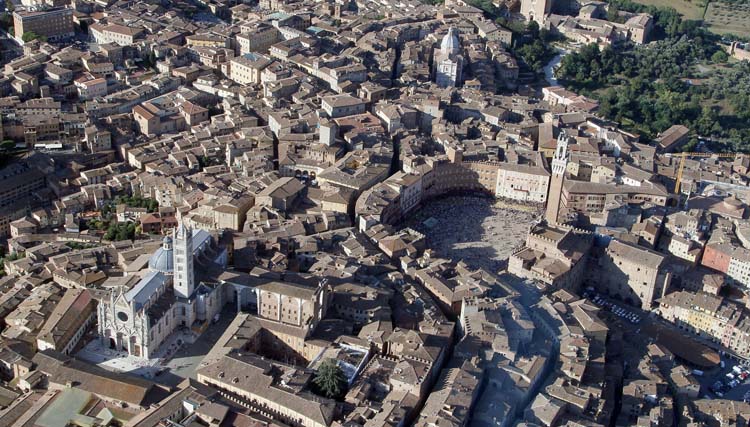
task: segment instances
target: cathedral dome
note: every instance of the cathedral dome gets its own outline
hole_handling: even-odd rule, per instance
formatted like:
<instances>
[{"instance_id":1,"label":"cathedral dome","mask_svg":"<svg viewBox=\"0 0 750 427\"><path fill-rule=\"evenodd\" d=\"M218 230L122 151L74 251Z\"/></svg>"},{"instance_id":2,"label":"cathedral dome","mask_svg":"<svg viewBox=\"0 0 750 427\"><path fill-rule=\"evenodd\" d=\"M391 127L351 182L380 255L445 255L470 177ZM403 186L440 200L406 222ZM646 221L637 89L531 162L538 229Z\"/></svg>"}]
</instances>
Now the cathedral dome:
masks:
<instances>
[{"instance_id":1,"label":"cathedral dome","mask_svg":"<svg viewBox=\"0 0 750 427\"><path fill-rule=\"evenodd\" d=\"M166 274L172 274L174 269L173 242L171 237L167 236L163 239L162 246L149 258L149 269Z\"/></svg>"},{"instance_id":2,"label":"cathedral dome","mask_svg":"<svg viewBox=\"0 0 750 427\"><path fill-rule=\"evenodd\" d=\"M441 49L442 53L447 54L452 53L458 51L460 47L460 43L458 38L453 27L450 27L449 31L443 38L441 44Z\"/></svg>"}]
</instances>

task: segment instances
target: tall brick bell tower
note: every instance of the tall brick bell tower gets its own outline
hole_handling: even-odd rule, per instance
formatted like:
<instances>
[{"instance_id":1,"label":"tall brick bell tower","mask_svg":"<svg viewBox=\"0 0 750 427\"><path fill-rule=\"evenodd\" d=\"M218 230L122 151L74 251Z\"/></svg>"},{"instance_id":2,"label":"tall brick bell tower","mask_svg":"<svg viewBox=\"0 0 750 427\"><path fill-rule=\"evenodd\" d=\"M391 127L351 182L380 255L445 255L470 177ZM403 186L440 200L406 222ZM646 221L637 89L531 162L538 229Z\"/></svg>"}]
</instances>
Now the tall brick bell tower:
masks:
<instances>
[{"instance_id":1,"label":"tall brick bell tower","mask_svg":"<svg viewBox=\"0 0 750 427\"><path fill-rule=\"evenodd\" d=\"M550 184L545 217L548 224L552 225L557 224L559 215L563 185L563 183L569 157L568 148L568 135L563 129L558 136L555 153L553 157L551 166L552 170L552 174Z\"/></svg>"}]
</instances>

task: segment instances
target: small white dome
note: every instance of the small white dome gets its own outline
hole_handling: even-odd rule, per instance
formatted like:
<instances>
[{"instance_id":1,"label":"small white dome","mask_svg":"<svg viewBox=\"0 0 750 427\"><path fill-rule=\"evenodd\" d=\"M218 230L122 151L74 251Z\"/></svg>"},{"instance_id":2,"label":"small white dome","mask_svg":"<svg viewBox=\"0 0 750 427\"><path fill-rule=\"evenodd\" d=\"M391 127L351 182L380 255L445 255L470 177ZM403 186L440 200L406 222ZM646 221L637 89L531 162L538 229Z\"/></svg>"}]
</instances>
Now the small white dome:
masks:
<instances>
[{"instance_id":1,"label":"small white dome","mask_svg":"<svg viewBox=\"0 0 750 427\"><path fill-rule=\"evenodd\" d=\"M441 44L441 51L445 54L452 53L458 51L460 47L460 43L458 38L453 27L450 27L448 32L443 38Z\"/></svg>"}]
</instances>

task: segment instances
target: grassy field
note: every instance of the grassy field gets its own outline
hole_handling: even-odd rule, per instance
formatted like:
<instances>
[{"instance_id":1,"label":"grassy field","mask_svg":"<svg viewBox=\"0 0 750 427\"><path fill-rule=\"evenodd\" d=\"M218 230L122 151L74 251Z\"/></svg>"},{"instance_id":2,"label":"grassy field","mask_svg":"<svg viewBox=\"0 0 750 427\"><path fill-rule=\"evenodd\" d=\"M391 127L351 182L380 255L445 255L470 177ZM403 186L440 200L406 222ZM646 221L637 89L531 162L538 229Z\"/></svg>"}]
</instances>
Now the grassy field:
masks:
<instances>
[{"instance_id":1,"label":"grassy field","mask_svg":"<svg viewBox=\"0 0 750 427\"><path fill-rule=\"evenodd\" d=\"M706 0L633 0L637 3L647 5L651 5L659 7L672 7L686 19L695 20L699 20L703 18L704 6Z\"/></svg>"},{"instance_id":2,"label":"grassy field","mask_svg":"<svg viewBox=\"0 0 750 427\"><path fill-rule=\"evenodd\" d=\"M705 25L713 32L719 34L734 34L743 37L750 37L750 3L742 5L731 5L718 1L711 1L706 11L704 19Z\"/></svg>"},{"instance_id":3,"label":"grassy field","mask_svg":"<svg viewBox=\"0 0 750 427\"><path fill-rule=\"evenodd\" d=\"M672 7L686 19L697 20L704 20L704 25L711 31L717 34L732 34L746 38L750 38L750 1L740 5L731 5L719 0L634 0L635 2L646 5L651 5L659 7ZM706 2L709 2L707 7L705 7Z\"/></svg>"}]
</instances>

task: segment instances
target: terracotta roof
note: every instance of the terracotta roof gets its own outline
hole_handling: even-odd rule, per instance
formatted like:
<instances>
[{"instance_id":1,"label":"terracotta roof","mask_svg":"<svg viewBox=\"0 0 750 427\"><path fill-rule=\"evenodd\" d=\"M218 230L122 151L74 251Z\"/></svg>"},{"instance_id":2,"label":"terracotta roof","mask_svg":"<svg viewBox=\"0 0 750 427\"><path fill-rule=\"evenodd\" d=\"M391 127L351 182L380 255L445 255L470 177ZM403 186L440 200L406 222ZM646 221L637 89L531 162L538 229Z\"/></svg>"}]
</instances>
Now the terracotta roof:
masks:
<instances>
[{"instance_id":1,"label":"terracotta roof","mask_svg":"<svg viewBox=\"0 0 750 427\"><path fill-rule=\"evenodd\" d=\"M141 105L136 105L133 109L133 113L142 116L145 120L150 120L156 116Z\"/></svg>"},{"instance_id":2,"label":"terracotta roof","mask_svg":"<svg viewBox=\"0 0 750 427\"><path fill-rule=\"evenodd\" d=\"M70 384L97 395L137 405L143 405L151 392L155 390L155 384L145 380L108 371L56 352L49 351L37 352L32 361L37 365L37 369L49 375L50 381L64 386Z\"/></svg>"}]
</instances>

